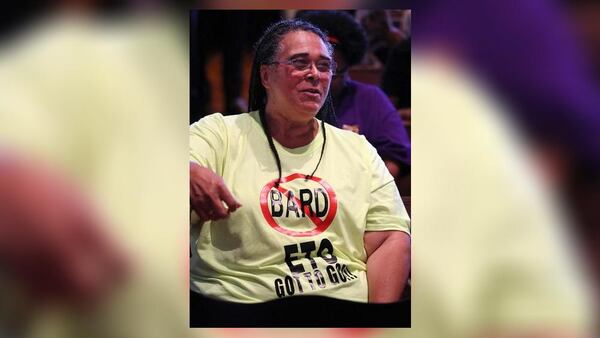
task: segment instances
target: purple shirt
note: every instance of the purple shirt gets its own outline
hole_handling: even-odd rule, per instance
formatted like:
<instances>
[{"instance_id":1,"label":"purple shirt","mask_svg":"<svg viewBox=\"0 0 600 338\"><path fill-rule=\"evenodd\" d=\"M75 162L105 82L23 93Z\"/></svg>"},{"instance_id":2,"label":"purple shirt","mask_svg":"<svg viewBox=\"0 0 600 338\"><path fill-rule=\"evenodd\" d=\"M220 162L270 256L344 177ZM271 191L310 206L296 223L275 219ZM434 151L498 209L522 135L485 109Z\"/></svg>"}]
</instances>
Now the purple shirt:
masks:
<instances>
[{"instance_id":1,"label":"purple shirt","mask_svg":"<svg viewBox=\"0 0 600 338\"><path fill-rule=\"evenodd\" d=\"M334 106L338 122L337 126L341 128L345 125L362 135L375 147L379 155L385 160L392 160L399 164L403 172L407 172L410 166L410 140L398 112L387 97L379 87L354 81L349 79L338 100L334 99Z\"/></svg>"}]
</instances>

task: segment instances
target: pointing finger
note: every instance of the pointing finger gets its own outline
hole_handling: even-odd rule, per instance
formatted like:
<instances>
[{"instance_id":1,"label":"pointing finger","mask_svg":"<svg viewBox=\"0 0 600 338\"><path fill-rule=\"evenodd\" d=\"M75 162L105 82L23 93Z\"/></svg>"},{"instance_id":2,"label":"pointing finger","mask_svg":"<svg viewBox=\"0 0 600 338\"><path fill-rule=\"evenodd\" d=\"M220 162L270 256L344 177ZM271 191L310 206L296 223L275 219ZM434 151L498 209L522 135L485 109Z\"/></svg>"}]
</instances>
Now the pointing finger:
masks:
<instances>
[{"instance_id":1,"label":"pointing finger","mask_svg":"<svg viewBox=\"0 0 600 338\"><path fill-rule=\"evenodd\" d=\"M223 186L221 186L220 192L221 192L220 196L228 207L230 213L236 211L240 206L241 208L241 203L239 203L231 193L227 187Z\"/></svg>"}]
</instances>

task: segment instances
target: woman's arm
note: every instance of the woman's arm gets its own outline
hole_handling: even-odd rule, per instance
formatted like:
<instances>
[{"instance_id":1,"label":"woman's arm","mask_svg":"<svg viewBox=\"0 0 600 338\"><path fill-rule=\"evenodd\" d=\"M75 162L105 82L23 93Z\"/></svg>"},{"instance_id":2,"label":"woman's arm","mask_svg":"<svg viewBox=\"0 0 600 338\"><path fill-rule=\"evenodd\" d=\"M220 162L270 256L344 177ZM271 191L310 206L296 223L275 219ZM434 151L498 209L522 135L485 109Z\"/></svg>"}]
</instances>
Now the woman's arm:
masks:
<instances>
[{"instance_id":1,"label":"woman's arm","mask_svg":"<svg viewBox=\"0 0 600 338\"><path fill-rule=\"evenodd\" d=\"M368 298L370 303L389 303L398 301L406 284L410 270L411 244L410 236L406 233L401 231L367 231L364 236L364 241L367 257Z\"/></svg>"},{"instance_id":2,"label":"woman's arm","mask_svg":"<svg viewBox=\"0 0 600 338\"><path fill-rule=\"evenodd\" d=\"M201 221L212 220L216 220L226 218L233 212L241 206L224 183L223 179L211 170L196 163L190 161L190 205L198 215Z\"/></svg>"}]
</instances>

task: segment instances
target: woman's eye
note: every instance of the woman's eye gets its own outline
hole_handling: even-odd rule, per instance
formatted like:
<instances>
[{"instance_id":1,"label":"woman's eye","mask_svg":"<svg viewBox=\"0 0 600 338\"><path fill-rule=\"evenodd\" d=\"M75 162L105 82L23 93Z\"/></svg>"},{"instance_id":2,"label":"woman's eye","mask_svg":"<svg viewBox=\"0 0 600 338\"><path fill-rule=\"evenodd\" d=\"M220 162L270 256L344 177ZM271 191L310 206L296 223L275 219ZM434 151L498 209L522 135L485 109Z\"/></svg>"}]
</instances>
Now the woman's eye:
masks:
<instances>
[{"instance_id":1,"label":"woman's eye","mask_svg":"<svg viewBox=\"0 0 600 338\"><path fill-rule=\"evenodd\" d=\"M329 71L331 68L331 63L327 61L325 61L317 63L317 68L321 71Z\"/></svg>"},{"instance_id":2,"label":"woman's eye","mask_svg":"<svg viewBox=\"0 0 600 338\"><path fill-rule=\"evenodd\" d=\"M294 67L300 70L306 69L308 67L309 63L307 60L301 59L296 59L291 61Z\"/></svg>"}]
</instances>

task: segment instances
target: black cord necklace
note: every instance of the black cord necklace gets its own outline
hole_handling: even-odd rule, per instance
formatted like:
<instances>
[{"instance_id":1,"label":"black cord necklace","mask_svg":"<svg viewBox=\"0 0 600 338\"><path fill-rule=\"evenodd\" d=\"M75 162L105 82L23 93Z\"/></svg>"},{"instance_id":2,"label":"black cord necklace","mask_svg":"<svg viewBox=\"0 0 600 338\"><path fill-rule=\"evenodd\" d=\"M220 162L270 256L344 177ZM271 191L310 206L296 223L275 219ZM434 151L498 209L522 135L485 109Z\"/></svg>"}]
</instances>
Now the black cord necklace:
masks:
<instances>
[{"instance_id":1,"label":"black cord necklace","mask_svg":"<svg viewBox=\"0 0 600 338\"><path fill-rule=\"evenodd\" d=\"M259 111L260 121L268 141L270 149L274 156L278 170L278 179L275 184L275 187L278 187L281 181L282 172L281 161L278 153L273 141L268 124L266 118L266 114L264 110L260 109ZM321 120L321 127L323 135L323 142L319 159L317 164L313 172L309 175L305 175L305 180L312 178L317 170L322 160L324 152L326 141L326 132L324 120Z\"/></svg>"},{"instance_id":2,"label":"black cord necklace","mask_svg":"<svg viewBox=\"0 0 600 338\"><path fill-rule=\"evenodd\" d=\"M324 152L326 141L326 132L324 120L321 120L321 127L323 135L323 143L321 149L320 156L317 164L315 168L311 174L305 176L305 180L307 180L313 177L319 166L322 160Z\"/></svg>"}]
</instances>

